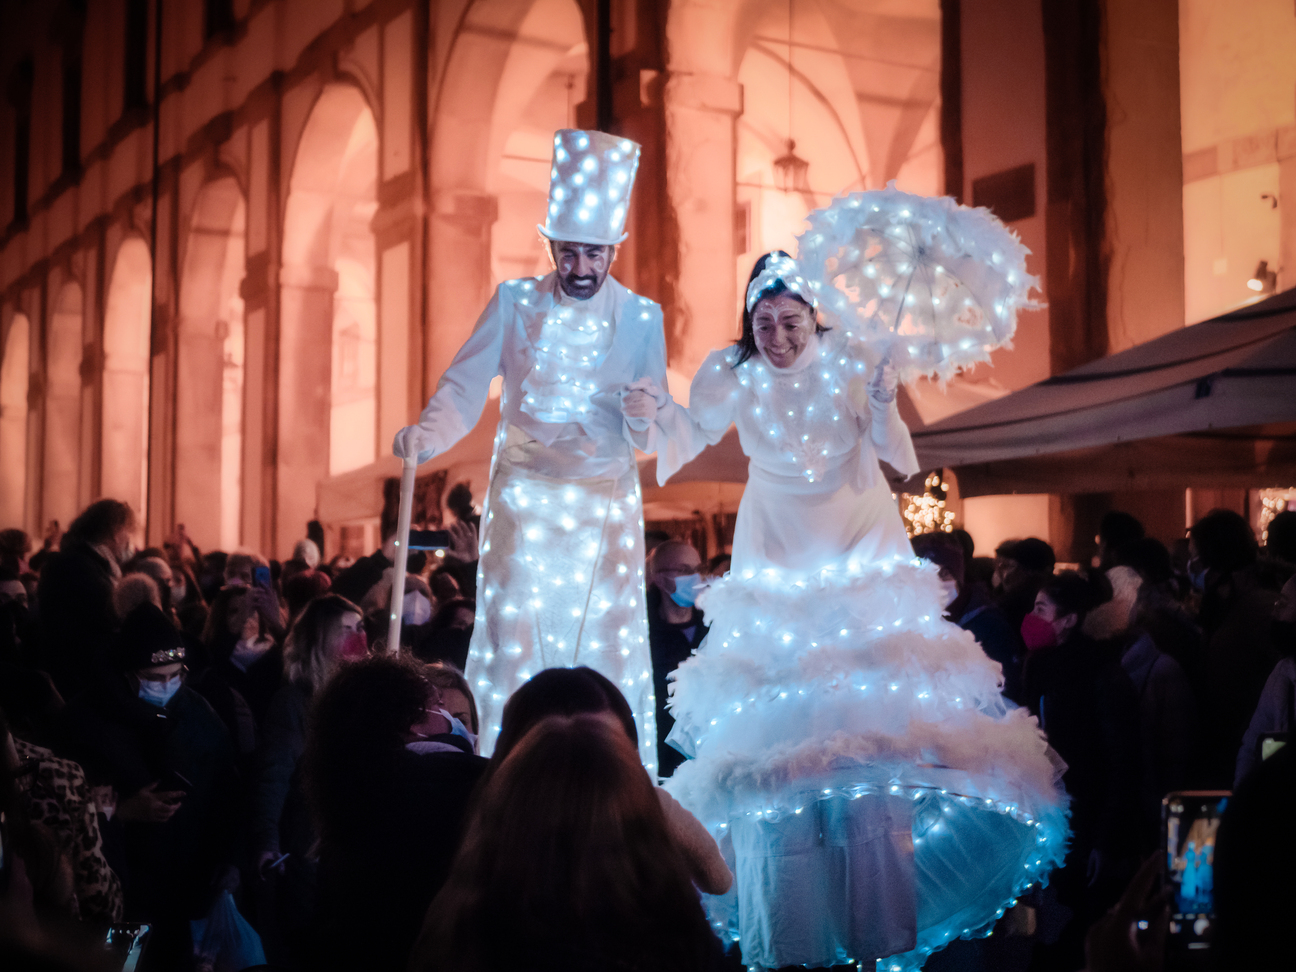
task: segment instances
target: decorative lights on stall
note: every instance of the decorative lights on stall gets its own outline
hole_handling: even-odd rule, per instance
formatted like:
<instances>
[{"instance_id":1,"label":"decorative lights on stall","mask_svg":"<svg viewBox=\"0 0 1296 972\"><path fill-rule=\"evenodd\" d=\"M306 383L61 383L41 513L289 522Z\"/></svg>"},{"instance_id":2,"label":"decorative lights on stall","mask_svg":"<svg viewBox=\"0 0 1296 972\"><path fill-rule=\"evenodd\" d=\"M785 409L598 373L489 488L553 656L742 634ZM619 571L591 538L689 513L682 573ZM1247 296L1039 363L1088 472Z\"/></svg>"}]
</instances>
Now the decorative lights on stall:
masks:
<instances>
[{"instance_id":1,"label":"decorative lights on stall","mask_svg":"<svg viewBox=\"0 0 1296 972\"><path fill-rule=\"evenodd\" d=\"M1259 491L1260 506L1258 527L1262 543L1268 543L1268 526L1278 514L1290 510L1296 510L1296 487L1288 488L1264 489Z\"/></svg>"},{"instance_id":2,"label":"decorative lights on stall","mask_svg":"<svg viewBox=\"0 0 1296 972\"><path fill-rule=\"evenodd\" d=\"M929 474L924 483L924 492L920 495L902 493L901 497L907 501L902 513L906 523L906 532L909 537L936 532L953 532L955 513L947 507L947 487L939 471Z\"/></svg>"}]
</instances>

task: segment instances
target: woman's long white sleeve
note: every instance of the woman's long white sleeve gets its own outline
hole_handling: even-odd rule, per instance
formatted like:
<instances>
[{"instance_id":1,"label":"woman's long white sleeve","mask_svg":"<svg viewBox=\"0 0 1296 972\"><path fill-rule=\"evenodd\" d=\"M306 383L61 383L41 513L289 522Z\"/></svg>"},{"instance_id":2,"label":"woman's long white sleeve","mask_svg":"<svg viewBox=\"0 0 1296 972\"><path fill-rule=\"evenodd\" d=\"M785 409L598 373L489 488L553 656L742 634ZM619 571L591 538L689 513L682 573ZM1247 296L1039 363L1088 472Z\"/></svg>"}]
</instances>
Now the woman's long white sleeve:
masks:
<instances>
[{"instance_id":1,"label":"woman's long white sleeve","mask_svg":"<svg viewBox=\"0 0 1296 972\"><path fill-rule=\"evenodd\" d=\"M690 390L690 405L687 409L672 400L658 410L656 421L649 434L657 453L657 476L659 485L665 485L666 481L707 446L718 443L733 422L739 386L727 359L727 351L715 351L708 356L694 378Z\"/></svg>"},{"instance_id":2,"label":"woman's long white sleeve","mask_svg":"<svg viewBox=\"0 0 1296 972\"><path fill-rule=\"evenodd\" d=\"M438 382L437 390L421 413L418 425L435 437L435 454L444 453L461 439L476 425L484 409L492 379L501 372L501 361L504 335L504 311L511 311L511 307L502 308L501 287L496 292L476 323L472 334L460 349Z\"/></svg>"},{"instance_id":3,"label":"woman's long white sleeve","mask_svg":"<svg viewBox=\"0 0 1296 972\"><path fill-rule=\"evenodd\" d=\"M919 465L909 431L899 413L898 405L895 399L888 403L882 403L870 396L869 405L871 416L870 437L878 457L900 473L911 476L919 471Z\"/></svg>"}]
</instances>

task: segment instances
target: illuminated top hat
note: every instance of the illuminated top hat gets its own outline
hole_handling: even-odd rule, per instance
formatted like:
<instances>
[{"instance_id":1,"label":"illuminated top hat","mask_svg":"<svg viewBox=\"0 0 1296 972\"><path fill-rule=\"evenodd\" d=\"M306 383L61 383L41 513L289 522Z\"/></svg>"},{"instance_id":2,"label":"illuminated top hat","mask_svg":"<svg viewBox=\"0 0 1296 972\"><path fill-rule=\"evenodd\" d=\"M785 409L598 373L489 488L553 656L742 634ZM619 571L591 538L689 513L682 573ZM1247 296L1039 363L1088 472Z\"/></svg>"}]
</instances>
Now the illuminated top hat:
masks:
<instances>
[{"instance_id":1,"label":"illuminated top hat","mask_svg":"<svg viewBox=\"0 0 1296 972\"><path fill-rule=\"evenodd\" d=\"M617 245L627 237L624 228L641 149L638 143L601 132L563 129L555 133L547 221L538 229L547 239L601 245Z\"/></svg>"}]
</instances>

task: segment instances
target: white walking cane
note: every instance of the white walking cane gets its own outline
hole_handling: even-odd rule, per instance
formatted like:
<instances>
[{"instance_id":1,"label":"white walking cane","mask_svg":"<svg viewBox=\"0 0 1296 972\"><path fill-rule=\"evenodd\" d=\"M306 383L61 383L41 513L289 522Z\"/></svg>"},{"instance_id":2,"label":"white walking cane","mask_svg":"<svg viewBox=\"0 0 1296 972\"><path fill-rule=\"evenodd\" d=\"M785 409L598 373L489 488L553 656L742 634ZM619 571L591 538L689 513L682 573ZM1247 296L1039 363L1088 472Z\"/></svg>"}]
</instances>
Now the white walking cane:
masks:
<instances>
[{"instance_id":1,"label":"white walking cane","mask_svg":"<svg viewBox=\"0 0 1296 972\"><path fill-rule=\"evenodd\" d=\"M403 465L400 488L397 529L395 543L395 559L392 582L388 642L387 651L393 654L399 652L408 555L408 544L417 466L417 456L408 456L403 459Z\"/></svg>"}]
</instances>

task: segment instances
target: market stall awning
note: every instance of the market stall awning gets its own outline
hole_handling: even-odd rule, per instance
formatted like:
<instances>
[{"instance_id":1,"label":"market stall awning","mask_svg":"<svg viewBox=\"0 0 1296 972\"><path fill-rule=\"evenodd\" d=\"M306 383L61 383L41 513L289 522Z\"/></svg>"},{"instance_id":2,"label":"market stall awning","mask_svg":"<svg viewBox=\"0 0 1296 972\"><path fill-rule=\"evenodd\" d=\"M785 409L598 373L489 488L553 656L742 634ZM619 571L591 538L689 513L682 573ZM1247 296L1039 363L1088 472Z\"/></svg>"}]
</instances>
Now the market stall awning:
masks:
<instances>
[{"instance_id":1,"label":"market stall awning","mask_svg":"<svg viewBox=\"0 0 1296 972\"><path fill-rule=\"evenodd\" d=\"M955 468L963 496L1015 492L1080 492L1210 485L1287 485L1296 478L1296 289L1084 365L912 433L920 461L925 468Z\"/></svg>"}]
</instances>

